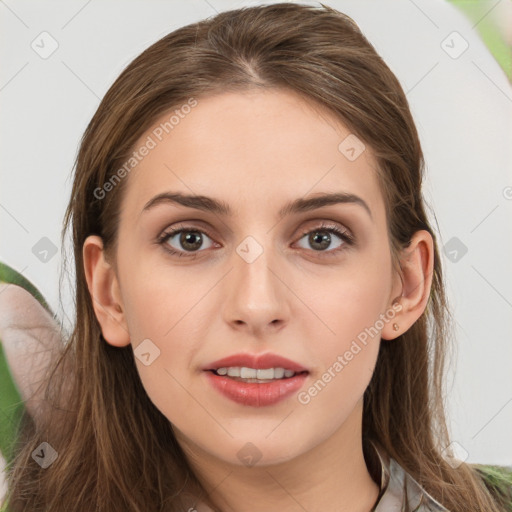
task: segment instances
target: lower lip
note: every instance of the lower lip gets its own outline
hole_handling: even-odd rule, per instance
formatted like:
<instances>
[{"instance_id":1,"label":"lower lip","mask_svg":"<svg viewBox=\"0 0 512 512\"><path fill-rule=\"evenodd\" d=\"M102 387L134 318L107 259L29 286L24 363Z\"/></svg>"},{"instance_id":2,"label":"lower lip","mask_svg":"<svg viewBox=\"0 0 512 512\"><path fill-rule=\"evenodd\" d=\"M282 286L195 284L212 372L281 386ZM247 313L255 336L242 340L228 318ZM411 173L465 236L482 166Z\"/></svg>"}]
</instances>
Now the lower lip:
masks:
<instances>
[{"instance_id":1,"label":"lower lip","mask_svg":"<svg viewBox=\"0 0 512 512\"><path fill-rule=\"evenodd\" d=\"M241 381L237 381L225 376L219 376L211 371L206 371L207 378L214 388L226 397L240 404L248 406L259 407L271 405L280 402L298 391L303 385L309 373L304 373L298 374L290 378L282 379L266 383L246 383Z\"/></svg>"}]
</instances>

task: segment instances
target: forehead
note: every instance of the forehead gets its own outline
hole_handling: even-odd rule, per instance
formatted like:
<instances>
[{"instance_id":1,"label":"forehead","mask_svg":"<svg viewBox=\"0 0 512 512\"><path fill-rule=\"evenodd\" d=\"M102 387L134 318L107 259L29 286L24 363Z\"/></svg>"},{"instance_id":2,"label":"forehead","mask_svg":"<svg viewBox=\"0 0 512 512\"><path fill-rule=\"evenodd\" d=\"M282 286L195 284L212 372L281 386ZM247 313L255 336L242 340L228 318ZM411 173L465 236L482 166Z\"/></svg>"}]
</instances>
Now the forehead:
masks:
<instances>
[{"instance_id":1,"label":"forehead","mask_svg":"<svg viewBox=\"0 0 512 512\"><path fill-rule=\"evenodd\" d=\"M235 214L257 214L278 209L283 202L317 192L346 192L362 196L376 214L383 211L383 203L376 176L377 163L368 147L355 159L347 157L346 148L353 145L358 153L362 148L346 126L330 112L290 91L273 89L263 91L229 92L198 98L195 107L183 109L176 107L162 115L134 146L135 151L144 146L151 146L130 173L123 210L135 219L149 199L155 195L167 191L206 195L221 199L230 204Z\"/></svg>"}]
</instances>

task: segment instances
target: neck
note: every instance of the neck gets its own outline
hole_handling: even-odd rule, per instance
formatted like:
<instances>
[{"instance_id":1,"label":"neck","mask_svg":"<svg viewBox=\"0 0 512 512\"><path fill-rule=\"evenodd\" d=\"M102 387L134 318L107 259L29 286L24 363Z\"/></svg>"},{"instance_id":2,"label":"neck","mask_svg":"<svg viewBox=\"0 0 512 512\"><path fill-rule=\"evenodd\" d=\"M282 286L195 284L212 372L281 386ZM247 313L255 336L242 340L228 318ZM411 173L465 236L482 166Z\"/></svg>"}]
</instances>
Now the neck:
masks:
<instances>
[{"instance_id":1,"label":"neck","mask_svg":"<svg viewBox=\"0 0 512 512\"><path fill-rule=\"evenodd\" d=\"M322 443L292 459L277 464L251 467L230 464L213 457L196 446L184 446L193 469L207 492L209 498L215 506L215 511L228 512L276 512L284 510L288 512L369 512L377 501L380 485L373 480L370 474L363 454L361 430L362 408L362 400L352 414L341 427ZM213 510L197 503L195 509L200 512Z\"/></svg>"}]
</instances>

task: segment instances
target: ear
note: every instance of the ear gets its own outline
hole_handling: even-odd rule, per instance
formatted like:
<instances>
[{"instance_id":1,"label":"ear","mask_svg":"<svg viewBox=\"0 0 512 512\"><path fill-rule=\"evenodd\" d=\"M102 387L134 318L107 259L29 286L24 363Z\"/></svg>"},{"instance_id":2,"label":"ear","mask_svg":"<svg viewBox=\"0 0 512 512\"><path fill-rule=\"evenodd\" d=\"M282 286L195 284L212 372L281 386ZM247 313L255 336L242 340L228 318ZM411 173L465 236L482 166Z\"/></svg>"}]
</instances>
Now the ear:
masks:
<instances>
[{"instance_id":1,"label":"ear","mask_svg":"<svg viewBox=\"0 0 512 512\"><path fill-rule=\"evenodd\" d=\"M430 294L432 280L434 257L434 243L431 234L425 230L419 230L414 234L408 247L402 250L400 258L402 289L402 295L394 300L392 307L396 314L385 326L380 334L382 338L388 340L394 339L405 332L412 326L425 310ZM398 329L393 329L394 324Z\"/></svg>"},{"instance_id":2,"label":"ear","mask_svg":"<svg viewBox=\"0 0 512 512\"><path fill-rule=\"evenodd\" d=\"M122 302L118 280L115 271L106 260L101 237L92 234L84 241L83 251L84 268L89 291L96 316L101 327L102 334L105 340L113 346L122 347L130 344L130 339Z\"/></svg>"}]
</instances>

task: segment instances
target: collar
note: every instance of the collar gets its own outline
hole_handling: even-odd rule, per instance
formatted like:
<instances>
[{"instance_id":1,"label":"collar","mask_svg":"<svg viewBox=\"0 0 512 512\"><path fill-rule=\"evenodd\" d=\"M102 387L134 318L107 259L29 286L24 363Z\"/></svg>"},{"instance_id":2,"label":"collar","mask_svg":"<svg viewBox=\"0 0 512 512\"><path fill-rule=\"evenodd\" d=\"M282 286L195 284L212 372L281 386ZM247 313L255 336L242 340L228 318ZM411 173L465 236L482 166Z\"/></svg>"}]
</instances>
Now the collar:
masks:
<instances>
[{"instance_id":1,"label":"collar","mask_svg":"<svg viewBox=\"0 0 512 512\"><path fill-rule=\"evenodd\" d=\"M369 468L373 476L377 476L376 481L380 481L380 492L376 503L370 512L450 512L446 508L437 501L408 473L391 457L387 453L379 443L375 441L370 441L370 444L373 449L374 453L369 455Z\"/></svg>"}]
</instances>

